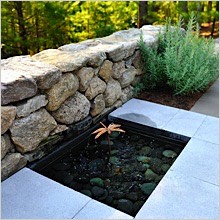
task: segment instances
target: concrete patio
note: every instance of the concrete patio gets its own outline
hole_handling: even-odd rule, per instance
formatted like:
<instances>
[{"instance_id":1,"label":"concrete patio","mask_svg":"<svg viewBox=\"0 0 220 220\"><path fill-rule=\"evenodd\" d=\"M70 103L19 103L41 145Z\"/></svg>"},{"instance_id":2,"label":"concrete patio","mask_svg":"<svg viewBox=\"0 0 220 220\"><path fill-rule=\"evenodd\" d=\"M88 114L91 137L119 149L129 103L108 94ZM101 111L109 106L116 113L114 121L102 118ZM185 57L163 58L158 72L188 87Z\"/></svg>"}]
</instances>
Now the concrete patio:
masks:
<instances>
[{"instance_id":1,"label":"concrete patio","mask_svg":"<svg viewBox=\"0 0 220 220\"><path fill-rule=\"evenodd\" d=\"M110 114L108 119L120 118L132 121L190 137L192 137L180 155L174 163L135 217L135 219L219 219L220 214L219 209L219 118L210 116L206 114L201 114L161 105L136 99L132 99ZM22 219L26 218L33 219L48 218L102 219L132 219L133 217L94 200L47 178L25 167L2 183L2 219Z\"/></svg>"}]
</instances>

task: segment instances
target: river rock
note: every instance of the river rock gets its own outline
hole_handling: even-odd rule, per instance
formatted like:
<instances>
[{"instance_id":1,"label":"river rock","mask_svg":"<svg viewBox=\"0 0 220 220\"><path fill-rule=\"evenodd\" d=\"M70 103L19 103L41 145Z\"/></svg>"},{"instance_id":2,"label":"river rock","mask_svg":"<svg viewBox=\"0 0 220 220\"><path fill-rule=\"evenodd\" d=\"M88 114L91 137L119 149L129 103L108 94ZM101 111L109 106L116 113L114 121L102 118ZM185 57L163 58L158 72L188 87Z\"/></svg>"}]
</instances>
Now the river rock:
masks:
<instances>
[{"instance_id":1,"label":"river rock","mask_svg":"<svg viewBox=\"0 0 220 220\"><path fill-rule=\"evenodd\" d=\"M81 190L80 192L87 196L92 197L92 194L90 190L84 189L85 190Z\"/></svg>"},{"instance_id":2,"label":"river rock","mask_svg":"<svg viewBox=\"0 0 220 220\"><path fill-rule=\"evenodd\" d=\"M124 88L130 85L131 83L134 79L136 74L136 70L135 68L131 66L130 68L126 69L126 70L119 79L118 79L120 83L122 88Z\"/></svg>"},{"instance_id":3,"label":"river rock","mask_svg":"<svg viewBox=\"0 0 220 220\"><path fill-rule=\"evenodd\" d=\"M17 106L17 117L25 117L29 115L33 112L41 108L42 107L47 105L48 101L47 99L46 101L46 96L44 95L38 95L25 101L23 101L19 104Z\"/></svg>"},{"instance_id":4,"label":"river rock","mask_svg":"<svg viewBox=\"0 0 220 220\"><path fill-rule=\"evenodd\" d=\"M70 73L65 73L67 74L63 74L62 77L58 83L54 85L48 90L46 92L47 98L49 102L48 103L46 107L48 111L53 111L57 110L66 99L75 94L79 87L79 82L78 78L74 75Z\"/></svg>"},{"instance_id":5,"label":"river rock","mask_svg":"<svg viewBox=\"0 0 220 220\"><path fill-rule=\"evenodd\" d=\"M177 157L177 153L171 150L164 150L162 154L166 157L169 158L173 158Z\"/></svg>"},{"instance_id":6,"label":"river rock","mask_svg":"<svg viewBox=\"0 0 220 220\"><path fill-rule=\"evenodd\" d=\"M126 198L132 201L137 201L139 197L139 193L137 192L131 192L127 194L126 193Z\"/></svg>"},{"instance_id":7,"label":"river rock","mask_svg":"<svg viewBox=\"0 0 220 220\"><path fill-rule=\"evenodd\" d=\"M154 181L155 179L158 175L151 170L152 169L147 169L147 170L144 175L145 175L145 179L148 181Z\"/></svg>"},{"instance_id":8,"label":"river rock","mask_svg":"<svg viewBox=\"0 0 220 220\"><path fill-rule=\"evenodd\" d=\"M142 200L135 202L133 206L134 212L136 213L140 210L143 205L144 205L145 201L140 201Z\"/></svg>"},{"instance_id":9,"label":"river rock","mask_svg":"<svg viewBox=\"0 0 220 220\"><path fill-rule=\"evenodd\" d=\"M106 107L112 106L117 100L118 99L120 98L121 94L121 88L120 84L116 79L115 81L112 77L107 84L106 89L104 94L105 102Z\"/></svg>"},{"instance_id":10,"label":"river rock","mask_svg":"<svg viewBox=\"0 0 220 220\"><path fill-rule=\"evenodd\" d=\"M110 163L115 165L120 164L120 162L119 158L118 158L115 156L111 156L109 159L109 161Z\"/></svg>"},{"instance_id":11,"label":"river rock","mask_svg":"<svg viewBox=\"0 0 220 220\"><path fill-rule=\"evenodd\" d=\"M96 75L90 82L90 84L85 93L85 96L90 100L97 96L99 94L104 92L106 88L106 83L98 77Z\"/></svg>"},{"instance_id":12,"label":"river rock","mask_svg":"<svg viewBox=\"0 0 220 220\"><path fill-rule=\"evenodd\" d=\"M95 98L91 103L91 108L90 113L93 117L99 114L104 110L105 106L105 102L103 94L99 94L99 95L95 97Z\"/></svg>"},{"instance_id":13,"label":"river rock","mask_svg":"<svg viewBox=\"0 0 220 220\"><path fill-rule=\"evenodd\" d=\"M126 68L125 70L125 62L123 61L119 61L121 62L117 62L113 64L112 71L112 77L115 79L119 79L122 75L124 71L125 73Z\"/></svg>"},{"instance_id":14,"label":"river rock","mask_svg":"<svg viewBox=\"0 0 220 220\"><path fill-rule=\"evenodd\" d=\"M121 97L120 95L120 100L124 103L131 99L133 97L133 93L134 87L133 87L130 85L128 86L123 89L122 90Z\"/></svg>"},{"instance_id":15,"label":"river rock","mask_svg":"<svg viewBox=\"0 0 220 220\"><path fill-rule=\"evenodd\" d=\"M139 152L141 155L146 156L150 156L152 149L148 146L144 146L144 148L143 146Z\"/></svg>"},{"instance_id":16,"label":"river rock","mask_svg":"<svg viewBox=\"0 0 220 220\"><path fill-rule=\"evenodd\" d=\"M59 109L53 112L52 113L53 116L58 122L66 124L71 124L75 122L77 122L84 119L85 118L89 115L90 105L90 103L86 97L77 91L74 95L70 97L63 103Z\"/></svg>"},{"instance_id":17,"label":"river rock","mask_svg":"<svg viewBox=\"0 0 220 220\"><path fill-rule=\"evenodd\" d=\"M27 162L25 158L19 153L13 153L11 154L7 154L1 162L1 179L2 181L25 166Z\"/></svg>"},{"instance_id":18,"label":"river rock","mask_svg":"<svg viewBox=\"0 0 220 220\"><path fill-rule=\"evenodd\" d=\"M88 87L90 83L90 82L93 77L95 73L93 69L94 68L88 67L84 67L80 69L77 73L78 74L76 74L79 80L79 90L80 92L84 92Z\"/></svg>"},{"instance_id":19,"label":"river rock","mask_svg":"<svg viewBox=\"0 0 220 220\"><path fill-rule=\"evenodd\" d=\"M31 151L37 148L41 141L45 140L49 135L49 134L57 125L56 121L54 119L45 109L41 109L25 117L20 119L16 119L13 123L10 129L11 135L11 137L13 141L16 146L16 148L19 152L23 153Z\"/></svg>"},{"instance_id":20,"label":"river rock","mask_svg":"<svg viewBox=\"0 0 220 220\"><path fill-rule=\"evenodd\" d=\"M98 75L107 83L112 75L112 74L113 70L112 72L113 63L111 61L107 60L105 60L102 65L99 71Z\"/></svg>"},{"instance_id":21,"label":"river rock","mask_svg":"<svg viewBox=\"0 0 220 220\"><path fill-rule=\"evenodd\" d=\"M145 163L149 163L151 159L150 157L144 156L138 156L137 159L139 162Z\"/></svg>"},{"instance_id":22,"label":"river rock","mask_svg":"<svg viewBox=\"0 0 220 220\"><path fill-rule=\"evenodd\" d=\"M121 199L125 197L127 195L123 192L119 191L111 191L110 189L109 194L109 195L113 197L115 199Z\"/></svg>"},{"instance_id":23,"label":"river rock","mask_svg":"<svg viewBox=\"0 0 220 220\"><path fill-rule=\"evenodd\" d=\"M145 183L143 184L142 184L141 188L142 192L146 194L146 195L150 195L156 187L156 183Z\"/></svg>"},{"instance_id":24,"label":"river rock","mask_svg":"<svg viewBox=\"0 0 220 220\"><path fill-rule=\"evenodd\" d=\"M12 125L14 118L15 120L16 112L17 111L15 106L1 106L1 134L4 134L9 128Z\"/></svg>"},{"instance_id":25,"label":"river rock","mask_svg":"<svg viewBox=\"0 0 220 220\"><path fill-rule=\"evenodd\" d=\"M164 176L165 175L159 175L161 176L157 176L154 181L154 182L158 184L162 179Z\"/></svg>"},{"instance_id":26,"label":"river rock","mask_svg":"<svg viewBox=\"0 0 220 220\"><path fill-rule=\"evenodd\" d=\"M117 208L122 211L127 213L132 214L133 212L133 204L130 200L124 199L120 199L118 200L118 204Z\"/></svg>"},{"instance_id":27,"label":"river rock","mask_svg":"<svg viewBox=\"0 0 220 220\"><path fill-rule=\"evenodd\" d=\"M100 198L101 197L105 194L105 190L102 188L97 186L93 186L95 187L92 187L91 191L93 196L96 198Z\"/></svg>"},{"instance_id":28,"label":"river rock","mask_svg":"<svg viewBox=\"0 0 220 220\"><path fill-rule=\"evenodd\" d=\"M96 159L91 161L88 165L88 169L92 172L93 172L105 169L105 161L102 159L98 158Z\"/></svg>"},{"instance_id":29,"label":"river rock","mask_svg":"<svg viewBox=\"0 0 220 220\"><path fill-rule=\"evenodd\" d=\"M104 185L104 182L101 178L97 177L95 178L90 179L90 184L96 186L102 187L103 189Z\"/></svg>"},{"instance_id":30,"label":"river rock","mask_svg":"<svg viewBox=\"0 0 220 220\"><path fill-rule=\"evenodd\" d=\"M161 168L163 172L167 172L169 170L170 166L169 164L163 164L161 167Z\"/></svg>"},{"instance_id":31,"label":"river rock","mask_svg":"<svg viewBox=\"0 0 220 220\"><path fill-rule=\"evenodd\" d=\"M163 164L163 161L158 158L151 158L151 159L149 163L151 167L152 171L157 172L155 173L160 173L162 169L161 168Z\"/></svg>"},{"instance_id":32,"label":"river rock","mask_svg":"<svg viewBox=\"0 0 220 220\"><path fill-rule=\"evenodd\" d=\"M1 136L1 159L3 159L8 152L13 152L15 151L14 146L12 143L10 138L8 134L3 134L5 135Z\"/></svg>"}]
</instances>

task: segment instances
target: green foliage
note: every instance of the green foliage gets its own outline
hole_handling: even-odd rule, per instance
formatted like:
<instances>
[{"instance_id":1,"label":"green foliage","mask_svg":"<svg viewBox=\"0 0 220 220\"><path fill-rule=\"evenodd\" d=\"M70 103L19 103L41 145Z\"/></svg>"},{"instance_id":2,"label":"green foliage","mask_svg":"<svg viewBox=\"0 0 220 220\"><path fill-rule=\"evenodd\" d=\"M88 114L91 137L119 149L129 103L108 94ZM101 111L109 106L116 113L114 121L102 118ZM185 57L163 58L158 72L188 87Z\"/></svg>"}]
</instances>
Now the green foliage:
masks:
<instances>
[{"instance_id":1,"label":"green foliage","mask_svg":"<svg viewBox=\"0 0 220 220\"><path fill-rule=\"evenodd\" d=\"M92 38L104 37L116 31L137 27L138 19L138 1L50 1L1 1L1 27L2 57L5 58L11 56L23 54L34 54L42 50L50 48L56 48L62 45L81 41ZM219 1L184 2L180 1L148 1L147 18L147 24L164 24L167 17L170 17L172 22L177 22L179 15L183 15L185 25L189 19L189 13L193 11L196 15L198 23L213 21L213 19L218 20L219 13L218 8Z\"/></svg>"},{"instance_id":2,"label":"green foliage","mask_svg":"<svg viewBox=\"0 0 220 220\"><path fill-rule=\"evenodd\" d=\"M206 39L199 37L199 33L198 24L196 28L195 18L193 16L188 23L186 32L184 37L180 37L181 30L179 26L175 27L175 31L171 31L171 26L169 26L168 33L172 33L166 36L166 49L164 55L165 69L165 73L167 77L167 84L173 89L175 94L186 94L204 90L209 84L215 80L218 74L218 56L214 52L214 43L212 39Z\"/></svg>"},{"instance_id":3,"label":"green foliage","mask_svg":"<svg viewBox=\"0 0 220 220\"><path fill-rule=\"evenodd\" d=\"M216 79L218 75L218 55L214 51L214 41L211 39L206 39L199 36L199 28L193 16L192 16L187 26L185 33L181 27L182 23L182 19L179 20L176 26L171 26L171 19L167 20L167 21L164 33L159 35L159 40L158 47L150 47L145 44L142 35L140 37L140 41L139 45L141 53L143 65L143 69L145 73L142 83L137 85L136 91L143 89L143 88L150 89L163 86L168 85L173 89L175 95L180 94L188 94L206 89L208 85Z\"/></svg>"}]
</instances>

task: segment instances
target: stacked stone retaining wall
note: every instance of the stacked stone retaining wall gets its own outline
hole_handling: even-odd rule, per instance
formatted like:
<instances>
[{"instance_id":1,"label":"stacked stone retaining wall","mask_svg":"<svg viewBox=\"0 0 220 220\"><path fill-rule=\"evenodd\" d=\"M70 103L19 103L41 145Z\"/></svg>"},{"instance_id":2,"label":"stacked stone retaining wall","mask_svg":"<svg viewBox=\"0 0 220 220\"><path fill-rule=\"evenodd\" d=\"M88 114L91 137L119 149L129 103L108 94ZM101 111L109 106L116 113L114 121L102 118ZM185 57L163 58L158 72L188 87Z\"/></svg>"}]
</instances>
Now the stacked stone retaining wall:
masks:
<instances>
[{"instance_id":1,"label":"stacked stone retaining wall","mask_svg":"<svg viewBox=\"0 0 220 220\"><path fill-rule=\"evenodd\" d=\"M27 163L41 158L50 151L45 147L47 142L55 143L61 139L63 133L70 131L78 126L84 127L97 122L101 117L115 108L119 107L133 97L133 91L135 83L140 80L143 73L141 66L141 59L138 44L141 31L143 32L144 40L149 46L157 44L157 35L162 27L159 26L145 26L140 29L131 29L117 32L109 36L102 38L84 41L80 43L64 45L57 49L48 49L32 56L22 56L12 57L1 61L1 167L2 181L26 165Z\"/></svg>"}]
</instances>

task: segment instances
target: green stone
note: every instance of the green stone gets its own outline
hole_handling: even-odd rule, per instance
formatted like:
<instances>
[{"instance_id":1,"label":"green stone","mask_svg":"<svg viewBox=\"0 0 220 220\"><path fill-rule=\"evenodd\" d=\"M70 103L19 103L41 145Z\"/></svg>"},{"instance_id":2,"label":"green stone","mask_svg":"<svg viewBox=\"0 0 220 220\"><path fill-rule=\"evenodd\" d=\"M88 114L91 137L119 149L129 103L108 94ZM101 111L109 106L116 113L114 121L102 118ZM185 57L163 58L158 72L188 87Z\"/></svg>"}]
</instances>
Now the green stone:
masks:
<instances>
[{"instance_id":1,"label":"green stone","mask_svg":"<svg viewBox=\"0 0 220 220\"><path fill-rule=\"evenodd\" d=\"M95 186L104 187L104 182L101 178L97 177L95 178L90 179L90 184Z\"/></svg>"},{"instance_id":2,"label":"green stone","mask_svg":"<svg viewBox=\"0 0 220 220\"><path fill-rule=\"evenodd\" d=\"M146 195L150 195L156 187L156 183L145 183L143 184L142 184L141 188L142 192L146 194Z\"/></svg>"}]
</instances>

